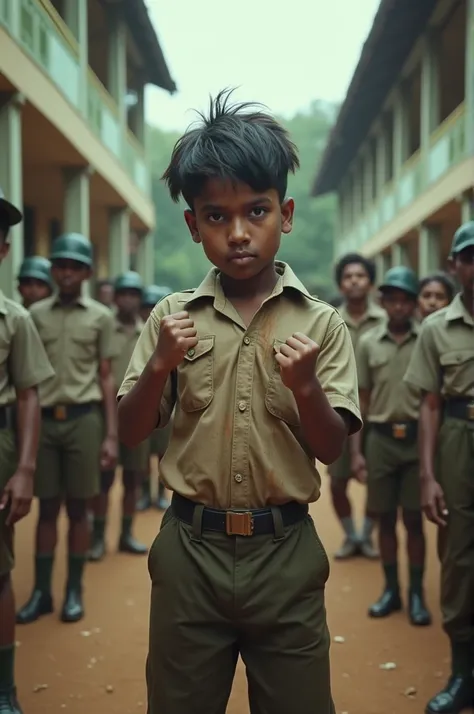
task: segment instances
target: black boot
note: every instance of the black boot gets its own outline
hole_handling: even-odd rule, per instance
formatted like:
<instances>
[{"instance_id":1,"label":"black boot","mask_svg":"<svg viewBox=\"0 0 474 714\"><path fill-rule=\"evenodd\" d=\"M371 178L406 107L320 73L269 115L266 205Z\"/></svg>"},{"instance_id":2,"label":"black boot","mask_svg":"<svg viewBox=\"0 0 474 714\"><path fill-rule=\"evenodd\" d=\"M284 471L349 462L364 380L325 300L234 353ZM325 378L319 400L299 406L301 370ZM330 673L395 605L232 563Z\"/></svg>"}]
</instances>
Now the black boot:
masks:
<instances>
[{"instance_id":1,"label":"black boot","mask_svg":"<svg viewBox=\"0 0 474 714\"><path fill-rule=\"evenodd\" d=\"M84 611L82 599L82 582L85 559L83 555L69 555L68 562L68 578L65 597L61 614L61 620L66 623L72 623L77 622L84 617Z\"/></svg>"},{"instance_id":2,"label":"black boot","mask_svg":"<svg viewBox=\"0 0 474 714\"><path fill-rule=\"evenodd\" d=\"M133 536L131 530L133 517L128 516L124 516L122 520L122 530L119 542L119 551L122 552L134 555L146 555L148 552L148 547L136 540Z\"/></svg>"},{"instance_id":3,"label":"black boot","mask_svg":"<svg viewBox=\"0 0 474 714\"><path fill-rule=\"evenodd\" d=\"M53 602L51 594L51 583L53 564L54 560L52 555L39 555L35 557L35 584L33 592L27 603L17 612L16 619L17 624L28 624L34 622L42 616L53 612Z\"/></svg>"},{"instance_id":4,"label":"black boot","mask_svg":"<svg viewBox=\"0 0 474 714\"><path fill-rule=\"evenodd\" d=\"M150 488L150 479L148 478L144 480L141 486L141 493L137 501L136 506L136 511L142 512L150 509L152 504Z\"/></svg>"},{"instance_id":5,"label":"black boot","mask_svg":"<svg viewBox=\"0 0 474 714\"><path fill-rule=\"evenodd\" d=\"M158 487L158 496L156 506L159 510L165 511L169 507L170 503L165 494L165 489L164 485L159 482Z\"/></svg>"},{"instance_id":6,"label":"black boot","mask_svg":"<svg viewBox=\"0 0 474 714\"><path fill-rule=\"evenodd\" d=\"M459 642L451 641L451 664L452 673L445 687L430 700L425 710L426 714L459 714L465 709L471 708L474 704L474 682L471 643Z\"/></svg>"},{"instance_id":7,"label":"black boot","mask_svg":"<svg viewBox=\"0 0 474 714\"><path fill-rule=\"evenodd\" d=\"M95 562L101 561L104 557L106 552L105 541L105 529L106 523L105 519L99 518L95 518L93 524L92 533L91 546L88 552L88 561Z\"/></svg>"},{"instance_id":8,"label":"black boot","mask_svg":"<svg viewBox=\"0 0 474 714\"><path fill-rule=\"evenodd\" d=\"M423 592L410 590L408 596L408 613L411 624L415 626L429 626L432 621L431 615L425 604L424 599Z\"/></svg>"},{"instance_id":9,"label":"black boot","mask_svg":"<svg viewBox=\"0 0 474 714\"><path fill-rule=\"evenodd\" d=\"M383 618L388 616L393 613L402 610L402 604L400 595L398 590L389 589L385 589L378 601L371 605L368 611L369 617L376 618Z\"/></svg>"},{"instance_id":10,"label":"black boot","mask_svg":"<svg viewBox=\"0 0 474 714\"><path fill-rule=\"evenodd\" d=\"M4 691L0 690L0 714L23 714L17 699L16 692L14 688L8 691Z\"/></svg>"}]
</instances>

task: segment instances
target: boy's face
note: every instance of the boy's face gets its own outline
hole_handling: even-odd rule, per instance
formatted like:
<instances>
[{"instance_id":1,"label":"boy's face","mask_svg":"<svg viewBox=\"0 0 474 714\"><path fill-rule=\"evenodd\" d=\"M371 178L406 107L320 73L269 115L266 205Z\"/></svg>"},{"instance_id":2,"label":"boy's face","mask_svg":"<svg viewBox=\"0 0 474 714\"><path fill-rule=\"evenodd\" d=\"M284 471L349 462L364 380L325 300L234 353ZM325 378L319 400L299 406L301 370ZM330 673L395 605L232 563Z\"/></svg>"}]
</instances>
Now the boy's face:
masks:
<instances>
[{"instance_id":1,"label":"boy's face","mask_svg":"<svg viewBox=\"0 0 474 714\"><path fill-rule=\"evenodd\" d=\"M361 300L367 297L371 289L371 285L370 278L366 269L361 263L353 263L346 266L343 271L340 285L339 287L341 292L348 301L354 301Z\"/></svg>"},{"instance_id":2,"label":"boy's face","mask_svg":"<svg viewBox=\"0 0 474 714\"><path fill-rule=\"evenodd\" d=\"M185 211L185 219L194 241L202 244L207 257L222 273L235 280L247 280L256 276L266 267L273 262L280 245L281 233L291 233L294 208L293 199L287 199L281 205L277 190L273 189L257 193L244 183L232 184L229 180L209 179L199 197L194 200L194 211Z\"/></svg>"},{"instance_id":3,"label":"boy's face","mask_svg":"<svg viewBox=\"0 0 474 714\"><path fill-rule=\"evenodd\" d=\"M140 308L141 300L141 294L139 290L133 289L123 289L115 292L115 303L120 314L126 317L132 317L137 316Z\"/></svg>"},{"instance_id":4,"label":"boy's face","mask_svg":"<svg viewBox=\"0 0 474 714\"><path fill-rule=\"evenodd\" d=\"M107 307L112 307L114 300L114 289L112 285L104 284L100 286L97 295L97 300Z\"/></svg>"},{"instance_id":5,"label":"boy's face","mask_svg":"<svg viewBox=\"0 0 474 714\"><path fill-rule=\"evenodd\" d=\"M415 298L403 290L395 288L391 288L381 291L381 304L383 308L387 313L391 325L395 327L401 327L407 324L413 316L416 308L417 303Z\"/></svg>"},{"instance_id":6,"label":"boy's face","mask_svg":"<svg viewBox=\"0 0 474 714\"><path fill-rule=\"evenodd\" d=\"M57 286L61 295L70 296L79 295L83 281L89 279L91 275L91 270L85 265L75 260L63 259L53 261L51 272L53 279Z\"/></svg>"},{"instance_id":7,"label":"boy's face","mask_svg":"<svg viewBox=\"0 0 474 714\"><path fill-rule=\"evenodd\" d=\"M51 294L51 290L48 284L35 278L22 278L19 283L18 289L20 294L22 297L24 306L28 308L35 303L46 298Z\"/></svg>"},{"instance_id":8,"label":"boy's face","mask_svg":"<svg viewBox=\"0 0 474 714\"><path fill-rule=\"evenodd\" d=\"M421 317L423 319L429 315L443 308L449 304L449 298L445 286L439 280L432 280L423 286L418 297L418 305Z\"/></svg>"},{"instance_id":9,"label":"boy's face","mask_svg":"<svg viewBox=\"0 0 474 714\"><path fill-rule=\"evenodd\" d=\"M474 246L470 246L456 255L451 259L450 264L462 287L464 292L469 295L472 296L474 292Z\"/></svg>"}]
</instances>

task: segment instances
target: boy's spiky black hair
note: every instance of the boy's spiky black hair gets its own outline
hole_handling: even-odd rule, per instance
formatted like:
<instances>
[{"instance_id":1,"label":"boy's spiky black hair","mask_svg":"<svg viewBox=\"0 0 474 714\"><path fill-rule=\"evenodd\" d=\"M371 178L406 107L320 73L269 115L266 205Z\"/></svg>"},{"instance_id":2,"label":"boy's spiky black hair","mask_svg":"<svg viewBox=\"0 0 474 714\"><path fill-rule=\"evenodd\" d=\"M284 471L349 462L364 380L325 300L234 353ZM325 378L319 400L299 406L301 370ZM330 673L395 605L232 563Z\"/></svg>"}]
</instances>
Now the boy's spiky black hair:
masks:
<instances>
[{"instance_id":1,"label":"boy's spiky black hair","mask_svg":"<svg viewBox=\"0 0 474 714\"><path fill-rule=\"evenodd\" d=\"M344 270L347 266L355 264L361 264L366 271L370 282L373 285L375 281L376 274L375 265L373 261L357 253L350 253L341 257L334 269L334 275L337 286L341 284Z\"/></svg>"},{"instance_id":2,"label":"boy's spiky black hair","mask_svg":"<svg viewBox=\"0 0 474 714\"><path fill-rule=\"evenodd\" d=\"M262 110L263 105L252 103L231 103L230 98L233 90L225 89L211 99L208 115L199 113L201 121L198 126L189 128L175 145L169 165L162 177L166 183L173 201L178 202L181 194L192 210L194 200L201 192L206 182L213 177L248 184L255 192L276 189L282 203L285 197L289 172L293 173L300 166L296 147L290 139L287 131L270 115Z\"/></svg>"}]
</instances>

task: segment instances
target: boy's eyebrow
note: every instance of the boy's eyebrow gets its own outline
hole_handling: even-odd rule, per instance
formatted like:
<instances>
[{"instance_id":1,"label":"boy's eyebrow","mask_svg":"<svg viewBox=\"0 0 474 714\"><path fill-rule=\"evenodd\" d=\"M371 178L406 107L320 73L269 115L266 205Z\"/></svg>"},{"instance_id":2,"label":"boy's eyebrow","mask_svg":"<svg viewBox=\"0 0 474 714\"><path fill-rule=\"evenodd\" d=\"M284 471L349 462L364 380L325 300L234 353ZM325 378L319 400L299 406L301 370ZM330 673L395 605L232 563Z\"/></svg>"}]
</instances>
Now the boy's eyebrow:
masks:
<instances>
[{"instance_id":1,"label":"boy's eyebrow","mask_svg":"<svg viewBox=\"0 0 474 714\"><path fill-rule=\"evenodd\" d=\"M272 199L266 196L262 196L255 199L253 199L245 204L246 207L250 207L263 204L267 204L272 205ZM215 210L213 211L223 210L224 206L216 204L206 204L201 207L201 211L210 211Z\"/></svg>"}]
</instances>

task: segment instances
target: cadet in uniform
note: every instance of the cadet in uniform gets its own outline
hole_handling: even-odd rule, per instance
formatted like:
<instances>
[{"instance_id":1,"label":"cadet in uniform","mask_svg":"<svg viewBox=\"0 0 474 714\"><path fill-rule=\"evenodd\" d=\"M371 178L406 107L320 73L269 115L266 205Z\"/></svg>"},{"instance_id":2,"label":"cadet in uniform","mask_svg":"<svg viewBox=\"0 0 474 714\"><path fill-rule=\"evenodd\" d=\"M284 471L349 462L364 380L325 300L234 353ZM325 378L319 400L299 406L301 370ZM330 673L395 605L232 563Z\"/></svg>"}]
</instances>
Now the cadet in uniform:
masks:
<instances>
[{"instance_id":1,"label":"cadet in uniform","mask_svg":"<svg viewBox=\"0 0 474 714\"><path fill-rule=\"evenodd\" d=\"M129 270L117 278L114 285L114 291L116 308L115 317L115 328L112 366L115 384L121 384L143 325L139 315L143 286L140 274ZM118 551L134 554L145 554L149 551L146 546L136 541L132 534L132 524L136 506L137 488L145 477L149 459L149 443L146 439L137 448L129 449L121 443L119 447L119 463L122 467L123 492L122 509L122 525ZM92 545L89 555L89 560L94 561L102 560L105 554L105 531L108 506L108 495L115 478L115 470L106 470L101 473L101 491L93 500L92 510L94 515Z\"/></svg>"},{"instance_id":2,"label":"cadet in uniform","mask_svg":"<svg viewBox=\"0 0 474 714\"><path fill-rule=\"evenodd\" d=\"M456 714L474 705L474 413L474 222L468 222L459 228L452 241L451 261L462 290L448 306L425 319L404 380L423 391L420 419L421 425L421 499L427 517L444 531L441 552L441 605L444 629L449 638L451 647L451 675L445 687L427 704L427 714Z\"/></svg>"},{"instance_id":3,"label":"cadet in uniform","mask_svg":"<svg viewBox=\"0 0 474 714\"><path fill-rule=\"evenodd\" d=\"M18 291L22 298L24 307L28 309L33 304L48 297L52 294L53 285L50 271L51 267L50 261L40 256L31 256L24 259L18 275Z\"/></svg>"},{"instance_id":4,"label":"cadet in uniform","mask_svg":"<svg viewBox=\"0 0 474 714\"><path fill-rule=\"evenodd\" d=\"M360 428L354 355L347 327L334 308L312 297L286 264L275 261L282 234L291 232L294 203L286 194L288 172L298 167L297 153L285 130L274 119L249 105L233 106L225 92L211 102L210 115L178 141L165 175L173 199L183 195L189 207L184 215L194 243L201 243L214 267L196 290L171 295L158 303L142 332L119 393L120 438L133 447L151 434L157 424L165 427L176 404L172 436L162 464L162 479L174 496L148 558L152 584L149 651L147 668L148 714L204 714L226 710L239 652L247 667L251 710L279 714L334 714L330 683L329 639L323 593L330 565L308 512L308 504L318 499L321 487L315 459L327 464L339 457L348 435ZM173 384L177 384L178 399L173 397Z\"/></svg>"},{"instance_id":5,"label":"cadet in uniform","mask_svg":"<svg viewBox=\"0 0 474 714\"><path fill-rule=\"evenodd\" d=\"M396 530L398 511L401 507L406 532L409 569L408 613L411 624L421 626L430 624L431 618L424 602L423 581L425 558L425 541L420 500L417 428L420 400L420 392L402 381L417 339L418 326L414 318L417 303L418 281L413 271L403 265L389 269L380 288L382 306L387 311L388 321L366 333L360 340L356 356L361 408L367 427L364 457L360 451L360 439L353 438L352 470L368 480L368 506L371 512L378 514L379 543L385 579L385 588L381 597L369 610L370 617L381 618L401 609L402 605L399 589Z\"/></svg>"},{"instance_id":6,"label":"cadet in uniform","mask_svg":"<svg viewBox=\"0 0 474 714\"><path fill-rule=\"evenodd\" d=\"M54 374L32 319L25 309L6 297L0 292L0 710L1 714L22 714L17 699L14 681L15 625L15 611L11 575L14 564L13 549L13 532L14 524L29 513L33 494L33 480L37 453L40 424L40 411L37 386ZM6 258L9 251L8 236L11 227L21 222L22 214L7 201L0 190L0 263Z\"/></svg>"},{"instance_id":7,"label":"cadet in uniform","mask_svg":"<svg viewBox=\"0 0 474 714\"><path fill-rule=\"evenodd\" d=\"M144 480L141 487L141 493L137 503L137 510L140 511L148 510L152 504L151 476L152 470L152 458L157 456L158 462L158 468L168 446L171 430L172 419L168 424L165 428L155 430L152 434L149 440L150 452L150 456L148 468L148 476ZM156 304L167 296L172 293L171 288L154 285L144 289L140 313L144 323L146 322ZM164 485L158 478L158 490L156 506L159 510L166 510L169 505L168 499L166 498Z\"/></svg>"},{"instance_id":8,"label":"cadet in uniform","mask_svg":"<svg viewBox=\"0 0 474 714\"><path fill-rule=\"evenodd\" d=\"M96 297L97 301L106 306L113 309L114 303L114 285L113 281L106 279L97 282L96 287Z\"/></svg>"},{"instance_id":9,"label":"cadet in uniform","mask_svg":"<svg viewBox=\"0 0 474 714\"><path fill-rule=\"evenodd\" d=\"M450 277L446 273L440 272L427 276L420 281L420 289L418 299L418 316L421 321L438 310L443 308L449 305L454 297L455 287Z\"/></svg>"},{"instance_id":10,"label":"cadet in uniform","mask_svg":"<svg viewBox=\"0 0 474 714\"><path fill-rule=\"evenodd\" d=\"M369 330L385 320L385 312L370 299L375 279L375 268L372 262L358 254L354 253L341 257L335 269L335 278L344 302L337 308L348 328L355 350L361 336ZM351 477L350 462L350 446L348 442L342 455L335 463L330 465L328 470L331 478L331 491L333 506L345 533L345 540L334 556L338 559L347 559L359 554L369 558L378 558L378 552L371 541L374 521L373 515L366 511L363 527L361 533L357 533L352 513L352 507L347 494L348 484Z\"/></svg>"},{"instance_id":11,"label":"cadet in uniform","mask_svg":"<svg viewBox=\"0 0 474 714\"><path fill-rule=\"evenodd\" d=\"M57 519L64 499L69 520L68 553L68 575L61 619L65 622L75 622L83 617L82 586L83 570L89 547L89 530L87 518L87 503L99 490L99 464L103 470L114 468L117 453L116 408L115 400L116 390L111 368L111 359L113 355L114 319L110 310L94 300L81 295L82 283L90 278L92 262L92 245L86 238L78 234L65 234L54 241L51 258L53 279L58 289L57 294L32 306L31 313L56 374L40 388L43 423L34 493L41 501L36 537L35 582L31 598L17 615L17 622L22 624L34 621L43 614L52 612L51 579L57 536ZM105 430L101 405L103 401L105 412Z\"/></svg>"}]
</instances>

